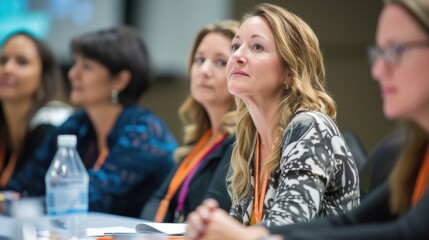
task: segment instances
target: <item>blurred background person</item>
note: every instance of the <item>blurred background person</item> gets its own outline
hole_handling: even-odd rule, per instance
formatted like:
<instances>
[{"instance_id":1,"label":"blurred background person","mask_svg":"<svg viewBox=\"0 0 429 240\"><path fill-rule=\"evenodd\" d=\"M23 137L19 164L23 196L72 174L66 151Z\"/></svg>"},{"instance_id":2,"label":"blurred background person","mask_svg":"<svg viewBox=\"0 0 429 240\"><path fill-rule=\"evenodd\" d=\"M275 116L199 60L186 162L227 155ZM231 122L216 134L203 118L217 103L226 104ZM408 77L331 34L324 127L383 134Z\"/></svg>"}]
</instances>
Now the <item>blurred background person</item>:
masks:
<instances>
[{"instance_id":1,"label":"blurred background person","mask_svg":"<svg viewBox=\"0 0 429 240\"><path fill-rule=\"evenodd\" d=\"M173 166L173 152L176 147L175 139L169 131L163 121L149 111L136 104L142 94L150 85L152 81L151 67L147 50L138 32L129 27L117 27L88 33L72 40L71 48L75 62L68 74L71 84L70 101L81 109L73 115L56 131L56 135L46 141L35 156L34 162L45 167L45 171L37 174L28 169L22 173L22 177L11 183L11 187L21 190L26 187L23 182L26 177L35 183L30 194L37 195L44 194L44 184L43 177L56 151L56 136L60 134L73 134L77 136L77 149L89 173L90 178L89 189L89 210L138 217L143 205L149 198L154 190L159 187Z\"/></svg>"},{"instance_id":2,"label":"blurred background person","mask_svg":"<svg viewBox=\"0 0 429 240\"><path fill-rule=\"evenodd\" d=\"M175 157L179 164L159 190L146 205L142 217L145 219L160 222L183 222L189 213L194 210L205 198L213 198L217 200L221 208L228 211L231 205L231 201L227 192L225 179L229 166L234 139L233 135L236 123L234 98L229 92L227 87L226 64L231 52L231 40L235 34L239 24L237 21L227 20L206 25L197 33L190 53L188 69L190 77L190 94L179 110L179 114L184 126L184 145L176 150Z\"/></svg>"},{"instance_id":3,"label":"blurred background person","mask_svg":"<svg viewBox=\"0 0 429 240\"><path fill-rule=\"evenodd\" d=\"M43 141L56 127L64 122L72 112L72 108L65 104L66 97L65 93L64 82L61 71L50 50L44 43L26 32L16 32L9 36L3 44L0 55L0 189L5 189L10 179L14 177L14 173L20 171ZM28 183L33 180L27 179ZM25 195L25 191L20 192Z\"/></svg>"},{"instance_id":4,"label":"blurred background person","mask_svg":"<svg viewBox=\"0 0 429 240\"><path fill-rule=\"evenodd\" d=\"M389 178L389 182L369 193L364 199L361 206L350 212L336 217L322 219L311 223L301 223L288 226L272 226L267 229L261 226L245 229L237 223L230 220L224 212L216 209L216 204L212 201L208 201L199 208L200 213L204 213L199 222L204 230L204 239L210 239L214 236L224 239L278 239L266 237L268 231L274 234L282 234L284 239L427 239L429 235L429 229L427 223L429 216L429 195L428 191L429 159L429 70L427 66L429 59L429 0L388 0L385 4L379 18L376 36L376 46L370 48L369 53L372 66L372 75L380 85L383 102L384 115L388 118L403 120L407 123L406 136L406 141L401 154ZM234 231L234 236L219 235L226 231Z\"/></svg>"}]
</instances>

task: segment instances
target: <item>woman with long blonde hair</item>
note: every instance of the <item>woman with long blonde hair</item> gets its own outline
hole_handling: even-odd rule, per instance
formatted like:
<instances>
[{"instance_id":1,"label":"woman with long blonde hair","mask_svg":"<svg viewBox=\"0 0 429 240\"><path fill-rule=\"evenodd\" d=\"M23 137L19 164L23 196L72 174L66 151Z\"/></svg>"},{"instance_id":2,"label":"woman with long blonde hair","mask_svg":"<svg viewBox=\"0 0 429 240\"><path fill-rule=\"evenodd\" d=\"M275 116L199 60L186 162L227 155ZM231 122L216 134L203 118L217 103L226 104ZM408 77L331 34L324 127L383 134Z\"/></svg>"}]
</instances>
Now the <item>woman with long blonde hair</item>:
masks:
<instances>
[{"instance_id":1,"label":"woman with long blonde hair","mask_svg":"<svg viewBox=\"0 0 429 240\"><path fill-rule=\"evenodd\" d=\"M218 201L222 209L229 210L231 203L227 192L225 180L229 166L234 138L234 133L236 122L234 97L228 92L225 68L227 61L231 53L230 44L232 38L238 28L239 22L227 20L207 25L200 30L195 39L190 55L189 63L190 85L191 93L179 110L179 114L184 126L184 145L175 151L175 159L179 164L146 206L143 212L142 218L159 222L183 222L189 213L194 210L205 198L213 198Z\"/></svg>"},{"instance_id":2,"label":"woman with long blonde hair","mask_svg":"<svg viewBox=\"0 0 429 240\"><path fill-rule=\"evenodd\" d=\"M429 194L428 190L429 170L429 72L427 65L429 58L429 0L387 0L379 18L376 36L376 46L370 47L369 54L372 65L372 76L379 82L382 94L384 115L390 119L398 119L408 121L407 136L407 142L403 147L402 154L390 176L389 182L378 188L365 197L361 205L352 211L342 215L318 220L313 222L285 226L257 227L246 229L228 218L226 214L216 209L215 202L207 201L203 206L199 207L199 214L195 214L194 220L203 219L192 224L200 223L199 229L203 229L199 235L204 235L205 239L215 236L221 239L281 239L281 237L267 237L269 233L282 235L284 239L290 240L297 239L303 240L310 239L412 239L428 239L429 233L428 223L429 215ZM198 218L203 212L210 213ZM224 233L233 232L233 236ZM189 230L196 231L193 227Z\"/></svg>"},{"instance_id":3,"label":"woman with long blonde hair","mask_svg":"<svg viewBox=\"0 0 429 240\"><path fill-rule=\"evenodd\" d=\"M339 214L350 210L359 204L359 185L357 169L353 158L340 132L335 123L336 109L334 102L325 90L325 74L322 56L317 38L311 28L297 16L280 7L269 4L260 4L246 16L232 42L233 53L227 63L228 88L236 97L238 115L237 140L232 154L230 175L227 180L229 192L233 202L230 214L243 225L264 224L268 226L281 225L310 221L317 218ZM189 218L191 229L195 226Z\"/></svg>"}]
</instances>

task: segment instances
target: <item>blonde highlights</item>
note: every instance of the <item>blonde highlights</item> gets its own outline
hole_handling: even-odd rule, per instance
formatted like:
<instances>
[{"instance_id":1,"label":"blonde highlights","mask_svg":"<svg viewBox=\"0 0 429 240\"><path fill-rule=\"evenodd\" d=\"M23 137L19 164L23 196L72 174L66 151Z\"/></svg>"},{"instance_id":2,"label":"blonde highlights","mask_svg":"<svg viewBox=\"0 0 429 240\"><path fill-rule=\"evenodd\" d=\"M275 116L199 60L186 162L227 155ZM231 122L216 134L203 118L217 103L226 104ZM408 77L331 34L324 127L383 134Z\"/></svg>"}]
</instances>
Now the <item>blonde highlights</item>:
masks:
<instances>
[{"instance_id":1,"label":"blonde highlights","mask_svg":"<svg viewBox=\"0 0 429 240\"><path fill-rule=\"evenodd\" d=\"M302 19L290 12L280 7L270 4L260 4L254 8L252 12L244 16L243 21L251 17L262 17L269 25L274 36L277 50L280 54L285 70L289 71L289 76L291 80L289 83L289 90L285 91L283 98L278 108L277 114L278 118L277 136L266 164L261 172L273 173L279 166L281 155L281 138L293 116L299 109L305 109L313 111L320 111L335 119L336 115L336 107L334 101L325 91L325 71L322 54L319 47L318 39L313 31ZM235 146L232 154L230 178L231 184L227 187L234 203L238 202L247 196L250 190L250 165L253 161L250 158L251 151L254 147L254 139L256 132L255 126L243 101L236 97L238 120L236 133L237 137Z\"/></svg>"},{"instance_id":2,"label":"blonde highlights","mask_svg":"<svg viewBox=\"0 0 429 240\"><path fill-rule=\"evenodd\" d=\"M196 142L211 126L209 117L204 107L193 98L190 94L180 107L178 113L181 120L184 126L184 132L183 145L175 150L174 157L176 161L177 161L186 156L193 147ZM188 63L188 71L189 73L194 61L194 55L205 36L206 36L210 33L218 33L222 34L231 40L238 29L239 24L237 21L229 20L225 20L217 23L209 24L202 28L197 34L190 52ZM236 123L235 112L235 105L233 97L231 97L230 110L225 116L220 127L220 129L229 133L234 133Z\"/></svg>"}]
</instances>

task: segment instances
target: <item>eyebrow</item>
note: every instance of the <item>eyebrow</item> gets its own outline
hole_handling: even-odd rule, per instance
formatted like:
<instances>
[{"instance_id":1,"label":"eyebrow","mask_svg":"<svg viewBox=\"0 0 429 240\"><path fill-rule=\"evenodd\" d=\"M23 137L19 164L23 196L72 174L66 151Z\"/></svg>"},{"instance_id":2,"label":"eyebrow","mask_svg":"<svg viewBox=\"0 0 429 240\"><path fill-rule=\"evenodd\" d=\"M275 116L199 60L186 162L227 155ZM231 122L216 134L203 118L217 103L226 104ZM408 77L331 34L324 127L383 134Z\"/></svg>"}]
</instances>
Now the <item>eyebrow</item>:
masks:
<instances>
[{"instance_id":1,"label":"eyebrow","mask_svg":"<svg viewBox=\"0 0 429 240\"><path fill-rule=\"evenodd\" d=\"M258 38L264 39L265 40L269 40L261 35L255 34L254 33L251 37L251 39ZM240 36L239 35L235 35L233 39L240 39Z\"/></svg>"},{"instance_id":2,"label":"eyebrow","mask_svg":"<svg viewBox=\"0 0 429 240\"><path fill-rule=\"evenodd\" d=\"M221 52L216 52L215 55L215 57L227 57L229 56ZM204 55L204 52L200 51L196 51L198 52L195 52L194 56L203 55Z\"/></svg>"}]
</instances>

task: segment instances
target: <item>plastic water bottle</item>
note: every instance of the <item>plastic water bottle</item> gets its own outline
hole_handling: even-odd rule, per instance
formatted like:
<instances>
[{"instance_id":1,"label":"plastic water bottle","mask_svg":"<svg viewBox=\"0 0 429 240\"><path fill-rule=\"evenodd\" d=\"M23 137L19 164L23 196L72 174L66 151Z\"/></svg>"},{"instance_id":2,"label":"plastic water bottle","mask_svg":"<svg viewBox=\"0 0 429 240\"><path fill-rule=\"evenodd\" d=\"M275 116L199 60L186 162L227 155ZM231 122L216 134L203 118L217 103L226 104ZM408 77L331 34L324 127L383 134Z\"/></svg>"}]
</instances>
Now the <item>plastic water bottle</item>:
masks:
<instances>
[{"instance_id":1,"label":"plastic water bottle","mask_svg":"<svg viewBox=\"0 0 429 240\"><path fill-rule=\"evenodd\" d=\"M51 220L51 224L55 230L55 234L58 234L65 238L80 238L86 235L86 229L88 206L88 193L89 177L87 172L76 149L77 139L75 135L59 135L57 140L58 148L54 158L45 177L46 191L46 200L47 212Z\"/></svg>"}]
</instances>

